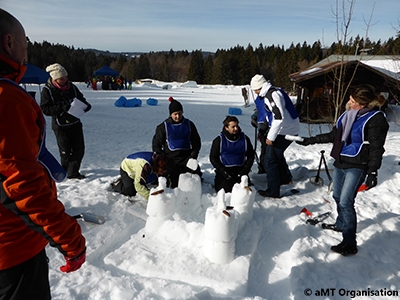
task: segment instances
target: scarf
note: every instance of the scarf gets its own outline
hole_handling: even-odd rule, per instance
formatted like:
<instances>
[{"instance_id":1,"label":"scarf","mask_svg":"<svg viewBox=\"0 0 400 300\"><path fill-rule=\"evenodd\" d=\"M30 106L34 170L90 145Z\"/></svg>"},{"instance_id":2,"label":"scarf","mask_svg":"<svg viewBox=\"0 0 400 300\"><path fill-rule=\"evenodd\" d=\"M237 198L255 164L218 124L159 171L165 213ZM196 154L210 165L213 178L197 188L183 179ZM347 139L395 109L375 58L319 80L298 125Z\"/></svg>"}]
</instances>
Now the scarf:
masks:
<instances>
[{"instance_id":1,"label":"scarf","mask_svg":"<svg viewBox=\"0 0 400 300\"><path fill-rule=\"evenodd\" d=\"M62 91L67 91L70 87L70 83L68 82L65 86L61 86L54 80L52 80L52 84L55 85L53 86L61 90Z\"/></svg>"},{"instance_id":2,"label":"scarf","mask_svg":"<svg viewBox=\"0 0 400 300\"><path fill-rule=\"evenodd\" d=\"M372 110L372 108L366 107L359 110L350 110L346 112L342 119L342 122L337 131L331 152L331 156L336 160L340 160L340 153L344 144L347 143L352 143L349 139L352 128L355 121L358 117Z\"/></svg>"}]
</instances>

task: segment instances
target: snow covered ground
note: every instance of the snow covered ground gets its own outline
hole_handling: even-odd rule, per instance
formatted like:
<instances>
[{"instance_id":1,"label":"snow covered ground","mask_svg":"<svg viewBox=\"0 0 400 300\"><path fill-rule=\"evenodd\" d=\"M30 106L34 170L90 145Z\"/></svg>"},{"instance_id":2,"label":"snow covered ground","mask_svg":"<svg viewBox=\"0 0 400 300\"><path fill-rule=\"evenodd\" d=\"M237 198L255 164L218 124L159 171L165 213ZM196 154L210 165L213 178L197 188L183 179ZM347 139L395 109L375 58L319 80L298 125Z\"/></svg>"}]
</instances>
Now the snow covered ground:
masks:
<instances>
[{"instance_id":1,"label":"snow covered ground","mask_svg":"<svg viewBox=\"0 0 400 300\"><path fill-rule=\"evenodd\" d=\"M400 299L392 295L400 290L400 262L398 258L400 235L400 172L398 148L400 144L399 127L391 121L382 168L379 172L378 186L369 191L361 192L356 200L359 254L346 258L330 251L330 246L341 242L341 234L305 224L305 215L299 212L305 207L315 215L332 210L332 216L326 221L333 222L336 215L334 202L327 190L328 179L324 173L325 186L318 187L308 181L317 172L310 172L284 189L297 188L301 193L277 200L265 199L256 194L253 207L253 218L238 231L236 242L236 257L231 263L223 265L210 262L203 254L205 210L216 203L217 197L210 184L215 176L208 157L212 141L222 129L222 122L230 107L240 107L244 113L238 116L242 130L254 141L254 129L249 122L255 104L245 109L240 86L201 86L186 84L157 82L153 84L134 85L132 91L93 91L81 82L77 84L93 107L91 111L82 117L86 144L86 151L81 170L88 178L81 180L68 180L58 184L59 197L70 214L89 212L105 216L106 222L100 225L79 221L87 241L87 261L79 271L67 274L58 271L63 262L62 254L49 246L46 251L50 259L50 280L53 299L66 300L147 299L334 299ZM188 210L178 218L165 222L158 231L149 234L145 232L147 203L138 198L132 199L109 191L109 184L119 176L119 164L126 155L139 151L151 151L151 142L156 126L168 117L168 96L174 97L183 104L185 116L195 122L202 139L202 147L199 158L204 180L201 186L201 210ZM331 144L303 147L293 143L285 154L292 170L302 166L312 169L318 168L320 150L330 153ZM115 107L114 102L122 95L129 99L137 97L143 101L142 107L126 108ZM329 131L329 126L308 126L302 123L301 136ZM47 118L47 147L58 159L58 149ZM265 189L265 176L257 174L257 167L254 163L251 178L257 189ZM152 106L145 104L148 98L158 99L158 106ZM28 86L27 90L38 91L38 86ZM327 155L329 167L333 160ZM40 102L38 92L35 99Z\"/></svg>"}]
</instances>

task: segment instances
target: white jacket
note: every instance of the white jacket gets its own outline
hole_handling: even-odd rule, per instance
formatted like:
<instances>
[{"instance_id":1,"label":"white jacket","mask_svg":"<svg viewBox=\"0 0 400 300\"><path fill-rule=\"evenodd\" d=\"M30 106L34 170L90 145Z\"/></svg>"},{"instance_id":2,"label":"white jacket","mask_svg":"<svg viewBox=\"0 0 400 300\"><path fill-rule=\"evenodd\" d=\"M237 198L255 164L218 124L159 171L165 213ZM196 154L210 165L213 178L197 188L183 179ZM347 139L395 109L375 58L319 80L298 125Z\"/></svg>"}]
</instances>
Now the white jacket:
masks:
<instances>
[{"instance_id":1,"label":"white jacket","mask_svg":"<svg viewBox=\"0 0 400 300\"><path fill-rule=\"evenodd\" d=\"M300 125L299 118L293 119L288 111L285 106L285 99L281 92L277 90L278 91L273 92L272 96L275 106L269 100L265 98L264 101L269 110L272 112L273 118L269 125L270 128L267 135L267 139L273 141L276 139L277 135L299 135ZM261 97L265 97L268 91L272 86L268 81L262 87L259 96ZM280 110L281 118L275 114L276 108Z\"/></svg>"}]
</instances>

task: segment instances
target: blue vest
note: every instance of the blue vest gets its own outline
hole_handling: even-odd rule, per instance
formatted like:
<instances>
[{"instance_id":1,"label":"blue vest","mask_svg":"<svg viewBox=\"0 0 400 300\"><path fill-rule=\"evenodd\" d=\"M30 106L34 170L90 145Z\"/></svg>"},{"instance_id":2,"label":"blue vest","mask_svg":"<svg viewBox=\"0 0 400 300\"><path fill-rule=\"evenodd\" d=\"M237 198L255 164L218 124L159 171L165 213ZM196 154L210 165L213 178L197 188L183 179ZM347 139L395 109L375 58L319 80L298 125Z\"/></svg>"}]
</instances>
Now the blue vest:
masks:
<instances>
[{"instance_id":1,"label":"blue vest","mask_svg":"<svg viewBox=\"0 0 400 300\"><path fill-rule=\"evenodd\" d=\"M174 124L165 121L166 135L168 147L171 151L182 150L190 150L190 137L191 133L190 122L188 119L184 119L182 123Z\"/></svg>"},{"instance_id":2,"label":"blue vest","mask_svg":"<svg viewBox=\"0 0 400 300\"><path fill-rule=\"evenodd\" d=\"M358 117L353 124L351 130L349 139L349 143L345 142L343 146L341 151L341 155L351 157L356 157L360 152L365 141L364 133L364 129L367 122L376 114L382 112L374 110L363 115ZM344 117L345 113L343 113L338 120L336 127L338 128L341 126L343 117Z\"/></svg>"},{"instance_id":3,"label":"blue vest","mask_svg":"<svg viewBox=\"0 0 400 300\"><path fill-rule=\"evenodd\" d=\"M46 169L54 181L59 182L63 181L66 178L67 174L66 172L60 164L51 153L47 150L45 143L46 136L46 132L45 127L46 129L45 119L43 118L44 123L43 126L44 129L42 133L40 148L37 159L37 161L43 165ZM0 80L11 84L18 88L24 92L32 98L27 92L14 82L10 80L4 78L0 78Z\"/></svg>"},{"instance_id":4,"label":"blue vest","mask_svg":"<svg viewBox=\"0 0 400 300\"><path fill-rule=\"evenodd\" d=\"M272 112L268 110L265 104L264 100L265 98L258 96L257 97L254 101L255 104L258 112L257 123L263 123L266 119L270 125L273 119L273 115Z\"/></svg>"},{"instance_id":5,"label":"blue vest","mask_svg":"<svg viewBox=\"0 0 400 300\"><path fill-rule=\"evenodd\" d=\"M142 152L137 152L129 155L125 158L132 159L141 158L145 160L150 164L153 162L153 152L148 152L144 151Z\"/></svg>"},{"instance_id":6,"label":"blue vest","mask_svg":"<svg viewBox=\"0 0 400 300\"><path fill-rule=\"evenodd\" d=\"M224 166L228 167L239 166L244 165L245 161L245 153L247 149L247 143L245 135L242 131L238 140L234 141L227 139L224 134L220 134L221 143L220 144L220 159Z\"/></svg>"},{"instance_id":7,"label":"blue vest","mask_svg":"<svg viewBox=\"0 0 400 300\"><path fill-rule=\"evenodd\" d=\"M135 159L140 158L146 160L151 166L153 162L153 152L148 152L142 151L144 152L137 152L129 155L125 158L131 159ZM157 175L152 172L151 172L147 178L146 183L147 184L149 184L156 181L157 179Z\"/></svg>"}]
</instances>

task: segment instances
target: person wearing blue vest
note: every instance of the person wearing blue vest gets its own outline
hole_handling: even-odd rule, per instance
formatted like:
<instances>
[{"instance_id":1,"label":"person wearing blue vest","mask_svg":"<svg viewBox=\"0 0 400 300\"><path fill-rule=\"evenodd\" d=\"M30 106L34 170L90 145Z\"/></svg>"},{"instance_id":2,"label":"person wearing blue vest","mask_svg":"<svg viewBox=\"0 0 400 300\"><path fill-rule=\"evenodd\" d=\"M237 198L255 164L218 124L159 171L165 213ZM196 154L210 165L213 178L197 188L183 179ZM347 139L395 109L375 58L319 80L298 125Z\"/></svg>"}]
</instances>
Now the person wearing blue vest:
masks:
<instances>
[{"instance_id":1,"label":"person wearing blue vest","mask_svg":"<svg viewBox=\"0 0 400 300\"><path fill-rule=\"evenodd\" d=\"M170 117L156 127L155 134L152 141L152 150L159 155L164 154L171 158L174 164L174 168L171 172L169 177L170 177L169 187L174 188L178 186L179 176L180 174L193 171L186 166L188 161L190 158L197 159L201 146L201 139L196 127L193 122L183 116L183 107L181 103L171 97L169 108ZM199 167L193 172L201 176L202 174Z\"/></svg>"},{"instance_id":2,"label":"person wearing blue vest","mask_svg":"<svg viewBox=\"0 0 400 300\"><path fill-rule=\"evenodd\" d=\"M223 122L222 132L213 141L210 152L210 163L214 166L216 175L214 183L216 192L223 188L227 194L231 192L235 183L240 183L242 175L248 176L254 161L254 150L249 137L242 132L237 117L233 116L227 116Z\"/></svg>"},{"instance_id":3,"label":"person wearing blue vest","mask_svg":"<svg viewBox=\"0 0 400 300\"><path fill-rule=\"evenodd\" d=\"M335 224L322 224L322 228L342 232L343 240L337 245L330 249L345 256L358 253L356 242L357 219L354 205L358 190L366 178L366 184L369 190L377 185L377 172L381 165L385 141L389 126L384 113L378 109L387 101L381 95L377 95L373 86L369 85L359 85L354 88L346 105L347 110L340 116L335 127L328 133L306 138L297 143L305 146L318 143L326 143L333 142L333 147L330 154L334 158L333 197L337 205L337 216Z\"/></svg>"},{"instance_id":4,"label":"person wearing blue vest","mask_svg":"<svg viewBox=\"0 0 400 300\"><path fill-rule=\"evenodd\" d=\"M163 155L158 155L152 152L137 152L129 155L121 162L120 169L120 177L114 182L111 185L113 191L129 196L136 196L137 193L147 200L149 197L149 191L148 185L156 182L159 176L167 176L171 165L167 156Z\"/></svg>"},{"instance_id":5,"label":"person wearing blue vest","mask_svg":"<svg viewBox=\"0 0 400 300\"><path fill-rule=\"evenodd\" d=\"M263 164L267 177L268 189L257 192L263 197L280 198L280 186L286 184L292 183L292 176L284 156L284 153L292 142L285 139L285 135L298 135L300 128L299 118L296 110L288 95L282 90L273 86L261 75L257 74L251 80L250 86L254 92L258 95L254 102L258 111L258 123L268 122L268 126L265 133L265 151Z\"/></svg>"}]
</instances>

